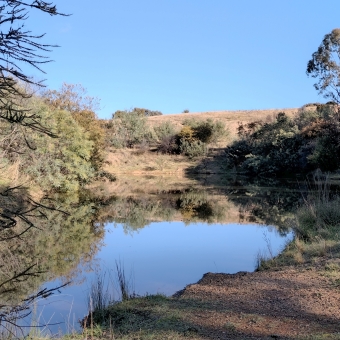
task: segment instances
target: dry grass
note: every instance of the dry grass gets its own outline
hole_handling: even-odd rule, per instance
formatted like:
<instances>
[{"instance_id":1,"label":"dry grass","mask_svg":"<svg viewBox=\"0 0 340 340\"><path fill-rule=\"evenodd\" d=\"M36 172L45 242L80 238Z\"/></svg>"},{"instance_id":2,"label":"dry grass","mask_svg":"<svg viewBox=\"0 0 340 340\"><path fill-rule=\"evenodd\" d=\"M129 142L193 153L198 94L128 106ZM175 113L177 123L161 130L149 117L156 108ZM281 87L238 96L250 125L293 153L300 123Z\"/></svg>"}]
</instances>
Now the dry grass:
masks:
<instances>
[{"instance_id":1,"label":"dry grass","mask_svg":"<svg viewBox=\"0 0 340 340\"><path fill-rule=\"evenodd\" d=\"M298 109L287 108L285 109L278 109L256 110L221 111L204 112L196 113L191 113L173 114L158 116L153 116L148 118L148 121L151 126L157 126L164 122L169 121L173 124L180 129L184 120L193 118L202 121L210 118L213 120L218 120L226 124L226 126L230 131L232 139L236 137L236 130L239 122L250 122L258 120L273 121L279 112L285 112L288 116L292 116L297 113Z\"/></svg>"},{"instance_id":2,"label":"dry grass","mask_svg":"<svg viewBox=\"0 0 340 340\"><path fill-rule=\"evenodd\" d=\"M187 157L180 155L167 155L148 151L142 154L137 154L135 149L111 149L106 159L108 163L105 167L105 170L116 174L117 175L122 174L151 175L158 175L163 174L183 176L184 170L193 164Z\"/></svg>"}]
</instances>

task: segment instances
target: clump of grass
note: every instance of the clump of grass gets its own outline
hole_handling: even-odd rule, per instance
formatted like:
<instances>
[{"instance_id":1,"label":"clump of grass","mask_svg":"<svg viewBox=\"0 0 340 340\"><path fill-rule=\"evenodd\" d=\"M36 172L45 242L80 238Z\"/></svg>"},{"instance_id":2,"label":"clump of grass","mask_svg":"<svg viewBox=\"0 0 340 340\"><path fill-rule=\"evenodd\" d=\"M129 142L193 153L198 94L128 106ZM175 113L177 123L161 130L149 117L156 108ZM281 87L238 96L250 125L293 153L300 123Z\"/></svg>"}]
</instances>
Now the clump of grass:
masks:
<instances>
[{"instance_id":1,"label":"clump of grass","mask_svg":"<svg viewBox=\"0 0 340 340\"><path fill-rule=\"evenodd\" d=\"M88 307L89 313L80 323L85 330L89 327L93 330L94 325L100 325L106 322L109 307L116 304L121 301L127 301L136 297L137 296L133 289L133 285L132 280L126 277L124 266L121 261L116 261L116 281L106 272L97 276L91 285L88 298ZM117 301L114 297L114 294L109 292L109 287L117 287L120 297Z\"/></svg>"},{"instance_id":2,"label":"clump of grass","mask_svg":"<svg viewBox=\"0 0 340 340\"><path fill-rule=\"evenodd\" d=\"M108 284L106 278L106 273L98 275L92 283L90 289L88 300L88 305L89 315L81 322L87 325L91 325L91 328L93 328L93 321L100 322L105 320L105 310L113 300L113 296L109 292Z\"/></svg>"},{"instance_id":3,"label":"clump of grass","mask_svg":"<svg viewBox=\"0 0 340 340\"><path fill-rule=\"evenodd\" d=\"M133 290L133 283L130 276L130 280L128 280L125 274L125 271L124 266L121 261L116 261L116 271L118 279L119 288L121 299L122 301L126 301L132 298L136 297L136 295L134 291Z\"/></svg>"},{"instance_id":4,"label":"clump of grass","mask_svg":"<svg viewBox=\"0 0 340 340\"><path fill-rule=\"evenodd\" d=\"M234 325L232 322L227 322L224 326L224 328L230 331L235 331L236 329L235 323Z\"/></svg>"}]
</instances>

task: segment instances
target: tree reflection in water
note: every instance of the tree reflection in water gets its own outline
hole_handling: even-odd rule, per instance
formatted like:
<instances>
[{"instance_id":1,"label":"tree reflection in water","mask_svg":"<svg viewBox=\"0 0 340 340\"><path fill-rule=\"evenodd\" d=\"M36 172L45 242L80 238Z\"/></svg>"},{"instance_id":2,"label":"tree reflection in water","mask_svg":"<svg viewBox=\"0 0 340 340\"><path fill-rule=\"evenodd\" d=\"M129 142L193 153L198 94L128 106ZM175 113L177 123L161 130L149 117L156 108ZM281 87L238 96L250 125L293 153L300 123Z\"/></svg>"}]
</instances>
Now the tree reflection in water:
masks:
<instances>
[{"instance_id":1,"label":"tree reflection in water","mask_svg":"<svg viewBox=\"0 0 340 340\"><path fill-rule=\"evenodd\" d=\"M49 296L58 288L48 290L40 288L42 284L62 275L65 284L71 280L77 273L77 268L84 267L91 262L101 245L100 241L104 235L103 224L96 223L97 210L95 204L90 200L80 198L76 195L45 197L38 201L34 200L25 188L21 187L14 188L0 188L0 324L3 328L8 330L18 325L19 320L29 314L34 301Z\"/></svg>"},{"instance_id":2,"label":"tree reflection in water","mask_svg":"<svg viewBox=\"0 0 340 340\"><path fill-rule=\"evenodd\" d=\"M53 290L39 290L43 284L57 278L62 278L63 285L79 276L79 270L91 269L96 254L102 245L105 224L110 222L122 225L126 233L133 233L153 222L162 221L182 221L188 224L193 222L216 223L226 224L231 223L256 223L273 226L283 235L288 233L290 221L294 218L294 212L302 200L302 191L309 189L295 181L270 183L241 178L232 180L225 186L207 186L189 187L178 190L137 191L125 193L125 197L110 194L105 197L99 197L88 191L66 195L57 194L37 200L32 199L24 187L10 188L0 188L0 326L5 327L12 323L17 324L19 319L29 313L33 302L52 294Z\"/></svg>"},{"instance_id":3,"label":"tree reflection in water","mask_svg":"<svg viewBox=\"0 0 340 340\"><path fill-rule=\"evenodd\" d=\"M296 181L278 181L272 182L257 180L249 180L245 178L232 180L223 187L207 186L187 187L180 190L173 190L153 192L135 192L122 196L111 197L110 203L102 207L99 214L101 220L122 225L127 233L141 229L153 222L162 221L183 221L187 223L199 222L210 223L251 223L271 225L284 235L288 230L296 210L302 202L302 193L308 189L305 184L300 184Z\"/></svg>"}]
</instances>

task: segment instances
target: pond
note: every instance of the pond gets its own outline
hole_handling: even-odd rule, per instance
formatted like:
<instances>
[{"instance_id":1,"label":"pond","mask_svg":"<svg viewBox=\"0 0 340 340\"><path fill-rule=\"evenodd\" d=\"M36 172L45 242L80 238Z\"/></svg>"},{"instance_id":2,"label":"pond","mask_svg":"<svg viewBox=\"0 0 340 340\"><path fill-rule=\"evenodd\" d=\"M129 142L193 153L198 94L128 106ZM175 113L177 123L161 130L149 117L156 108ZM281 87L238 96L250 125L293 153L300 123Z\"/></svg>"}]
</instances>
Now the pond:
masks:
<instances>
[{"instance_id":1,"label":"pond","mask_svg":"<svg viewBox=\"0 0 340 340\"><path fill-rule=\"evenodd\" d=\"M138 295L161 293L171 295L182 289L188 284L195 283L207 272L216 272L235 273L239 271L253 271L255 267L258 253L270 256L269 252L274 255L278 254L291 235L283 236L279 234L275 228L251 224L214 224L198 223L186 225L182 222L156 222L137 232L131 233L125 233L122 225L107 224L104 242L105 244L94 259L97 265L96 271L89 273L83 273L74 278L74 282L81 282L62 289L62 293L41 301L39 311L43 311L40 317L40 322L47 323L53 323L63 320L65 324L50 328L53 334L59 329L64 330L78 328L77 320L82 319L87 312L91 283L95 283L97 275L101 273L109 286L110 294L115 300L120 298L115 268L117 263L123 266L132 291ZM48 288L58 286L61 282L57 280L47 284Z\"/></svg>"},{"instance_id":2,"label":"pond","mask_svg":"<svg viewBox=\"0 0 340 340\"><path fill-rule=\"evenodd\" d=\"M79 322L87 313L91 286L99 277L103 279L111 299L120 300L117 278L116 265L124 270L131 291L138 295L159 293L170 295L197 281L207 272L235 273L239 271L254 271L258 256L276 256L293 236L288 227L294 211L302 201L301 188L291 183L270 186L257 183L236 181L224 188L193 186L176 189L125 191L121 194L106 194L100 197L90 192L84 192L80 197L75 195L49 197L35 203L37 213L25 216L34 226L18 239L9 237L2 244L2 248L11 249L11 257L20 259L20 271L33 264L35 269L26 277L24 283L11 282L9 286L2 286L1 295L4 301L14 303L32 294L40 288L52 289L66 282L71 282L49 298L41 298L33 305L33 319L44 325L49 324L42 329L53 334L59 332L64 333L79 329ZM21 206L28 205L32 211L32 201L22 201L23 193L12 193L11 207L17 203ZM6 275L18 270L15 260ZM32 322L31 316L20 321L29 326ZM25 229L25 225L19 217L18 228Z\"/></svg>"}]
</instances>

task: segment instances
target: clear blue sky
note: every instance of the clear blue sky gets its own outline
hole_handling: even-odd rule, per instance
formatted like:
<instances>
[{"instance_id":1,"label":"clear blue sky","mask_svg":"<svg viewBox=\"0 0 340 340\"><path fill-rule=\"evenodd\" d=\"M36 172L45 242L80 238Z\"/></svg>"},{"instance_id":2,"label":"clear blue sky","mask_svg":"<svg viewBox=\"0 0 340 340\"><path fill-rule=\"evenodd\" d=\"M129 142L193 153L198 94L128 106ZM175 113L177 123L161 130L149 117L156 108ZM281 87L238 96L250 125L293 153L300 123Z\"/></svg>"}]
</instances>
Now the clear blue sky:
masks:
<instances>
[{"instance_id":1,"label":"clear blue sky","mask_svg":"<svg viewBox=\"0 0 340 340\"><path fill-rule=\"evenodd\" d=\"M299 107L308 102L325 101L313 87L314 81L306 76L306 65L312 54L319 46L325 34L340 26L340 0L309 1L295 0L276 1L270 0L104 0L97 2L86 0L55 0L58 10L74 14L68 17L53 17L32 12L25 25L35 33L47 33L43 42L61 45L49 54L55 62L44 66L46 76L31 69L27 70L29 74L46 79L48 87L58 89L63 82L83 84L89 94L100 98L102 108L97 114L102 118L108 118L115 110L142 107L161 111L165 114L182 112L185 108L195 113L202 111Z\"/></svg>"}]
</instances>

